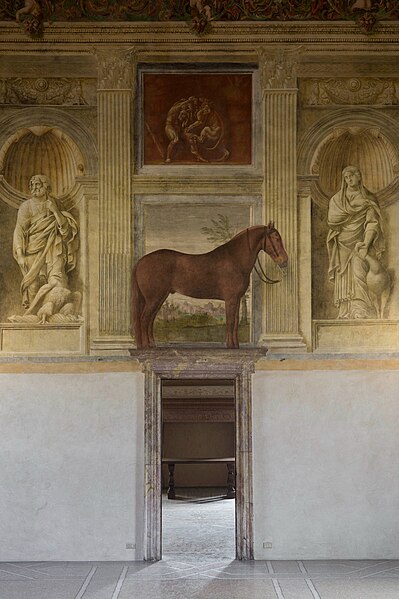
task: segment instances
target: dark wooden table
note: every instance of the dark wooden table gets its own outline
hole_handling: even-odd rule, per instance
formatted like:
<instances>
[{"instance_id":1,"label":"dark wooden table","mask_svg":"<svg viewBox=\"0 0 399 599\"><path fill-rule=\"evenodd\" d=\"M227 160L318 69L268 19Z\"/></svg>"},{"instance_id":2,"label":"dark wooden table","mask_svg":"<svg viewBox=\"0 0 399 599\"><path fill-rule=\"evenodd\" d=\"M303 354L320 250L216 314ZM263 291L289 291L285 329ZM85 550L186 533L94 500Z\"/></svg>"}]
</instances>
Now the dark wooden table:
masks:
<instances>
[{"instance_id":1,"label":"dark wooden table","mask_svg":"<svg viewBox=\"0 0 399 599\"><path fill-rule=\"evenodd\" d=\"M227 487L226 498L233 499L235 498L235 457L230 457L228 458L189 458L185 459L181 458L162 458L162 463L168 465L169 476L168 493L168 499L176 499L175 488L175 479L174 477L176 464L205 464L226 463L228 473L227 476Z\"/></svg>"}]
</instances>

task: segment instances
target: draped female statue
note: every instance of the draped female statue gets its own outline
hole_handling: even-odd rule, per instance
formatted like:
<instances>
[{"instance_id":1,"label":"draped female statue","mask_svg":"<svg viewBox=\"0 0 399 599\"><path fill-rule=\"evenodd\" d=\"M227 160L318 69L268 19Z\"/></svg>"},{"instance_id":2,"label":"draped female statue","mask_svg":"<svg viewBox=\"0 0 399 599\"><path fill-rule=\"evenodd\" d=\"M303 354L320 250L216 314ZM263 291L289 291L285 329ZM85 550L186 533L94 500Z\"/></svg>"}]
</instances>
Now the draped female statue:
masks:
<instances>
[{"instance_id":1,"label":"draped female statue","mask_svg":"<svg viewBox=\"0 0 399 599\"><path fill-rule=\"evenodd\" d=\"M382 317L383 310L379 309L377 299L381 300L381 295L387 288L389 276L381 261L385 246L381 212L376 197L364 187L360 170L352 165L343 168L341 188L329 201L328 220L329 231L327 241L329 260L329 278L334 284L334 302L338 310L338 319L353 319Z\"/></svg>"}]
</instances>

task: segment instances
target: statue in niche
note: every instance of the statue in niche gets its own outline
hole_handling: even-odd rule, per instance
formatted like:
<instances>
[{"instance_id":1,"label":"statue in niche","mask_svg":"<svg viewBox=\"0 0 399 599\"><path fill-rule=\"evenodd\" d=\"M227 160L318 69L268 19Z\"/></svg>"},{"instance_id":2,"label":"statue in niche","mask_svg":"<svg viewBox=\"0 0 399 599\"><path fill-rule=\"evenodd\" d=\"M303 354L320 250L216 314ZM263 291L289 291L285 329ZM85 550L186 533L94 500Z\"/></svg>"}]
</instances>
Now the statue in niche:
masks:
<instances>
[{"instance_id":1,"label":"statue in niche","mask_svg":"<svg viewBox=\"0 0 399 599\"><path fill-rule=\"evenodd\" d=\"M389 298L391 287L390 275L381 261L385 245L381 211L376 198L363 184L360 169L351 165L343 168L341 189L330 199L328 213L328 225L330 229L327 239L327 244L329 259L329 278L334 284L334 302L338 309L337 319L360 319L383 318L386 304Z\"/></svg>"},{"instance_id":2,"label":"statue in niche","mask_svg":"<svg viewBox=\"0 0 399 599\"><path fill-rule=\"evenodd\" d=\"M47 176L39 174L31 177L29 185L31 198L22 203L18 211L17 220L14 232L13 247L14 257L18 263L23 277L21 284L22 304L25 310L24 316L14 315L8 318L12 322L67 322L82 319L78 314L82 295L78 292L71 292L69 288L68 275L75 267L78 247L78 229L76 220L69 212L59 209L55 200L50 194L50 186Z\"/></svg>"}]
</instances>

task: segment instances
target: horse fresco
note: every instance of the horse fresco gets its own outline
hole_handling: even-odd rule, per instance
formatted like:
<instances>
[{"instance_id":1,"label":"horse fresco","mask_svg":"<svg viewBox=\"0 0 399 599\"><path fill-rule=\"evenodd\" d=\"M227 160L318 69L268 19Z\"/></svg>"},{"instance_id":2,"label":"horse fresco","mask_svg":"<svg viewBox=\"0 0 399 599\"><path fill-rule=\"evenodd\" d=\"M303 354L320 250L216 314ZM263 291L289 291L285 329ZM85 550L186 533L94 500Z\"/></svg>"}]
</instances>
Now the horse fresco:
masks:
<instances>
[{"instance_id":1,"label":"horse fresco","mask_svg":"<svg viewBox=\"0 0 399 599\"><path fill-rule=\"evenodd\" d=\"M167 249L162 249L149 253L140 259L133 270L132 283L132 320L138 349L155 347L153 332L153 326L156 315L169 294L178 293L194 298L223 300L225 304L226 318L226 344L228 348L239 348L238 331L240 301L249 286L251 272L261 250L265 251L280 268L286 268L288 259L281 237L271 221L267 226L253 226L239 233L226 243L207 253L201 254L187 254Z\"/></svg>"}]
</instances>

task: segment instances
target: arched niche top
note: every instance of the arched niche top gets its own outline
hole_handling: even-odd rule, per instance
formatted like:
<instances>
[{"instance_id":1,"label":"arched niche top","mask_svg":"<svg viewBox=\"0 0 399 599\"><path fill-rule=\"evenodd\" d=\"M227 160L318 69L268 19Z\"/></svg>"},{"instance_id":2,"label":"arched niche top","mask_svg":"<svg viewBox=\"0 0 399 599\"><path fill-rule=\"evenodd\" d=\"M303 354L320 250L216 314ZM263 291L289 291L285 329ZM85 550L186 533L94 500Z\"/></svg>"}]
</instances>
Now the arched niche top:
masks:
<instances>
[{"instance_id":1,"label":"arched niche top","mask_svg":"<svg viewBox=\"0 0 399 599\"><path fill-rule=\"evenodd\" d=\"M30 107L19 111L1 120L0 121L0 152L3 153L3 148L7 149L7 144L12 137L20 132L33 131L40 132L41 128L56 131L58 135L65 135L65 139L69 139L72 146L77 148L82 158L85 175L90 176L96 175L98 166L98 155L96 142L94 137L81 121L65 111L51 107Z\"/></svg>"},{"instance_id":2,"label":"arched niche top","mask_svg":"<svg viewBox=\"0 0 399 599\"><path fill-rule=\"evenodd\" d=\"M359 167L363 174L363 178L367 187L376 194L382 206L387 206L397 200L399 189L399 132L395 121L374 109L368 110L354 110L340 109L322 118L307 131L300 141L298 147L298 171L301 176L318 176L318 180L312 183L313 198L320 204L327 205L330 198L339 188L342 169L350 164Z\"/></svg>"},{"instance_id":3,"label":"arched niche top","mask_svg":"<svg viewBox=\"0 0 399 599\"><path fill-rule=\"evenodd\" d=\"M28 193L30 177L34 174L44 174L50 179L52 193L58 197L70 191L74 184L77 177L84 175L85 169L84 158L78 146L69 136L59 129L41 126L36 126L17 130L6 142L0 151L0 171L8 183L14 188L24 193Z\"/></svg>"}]
</instances>

